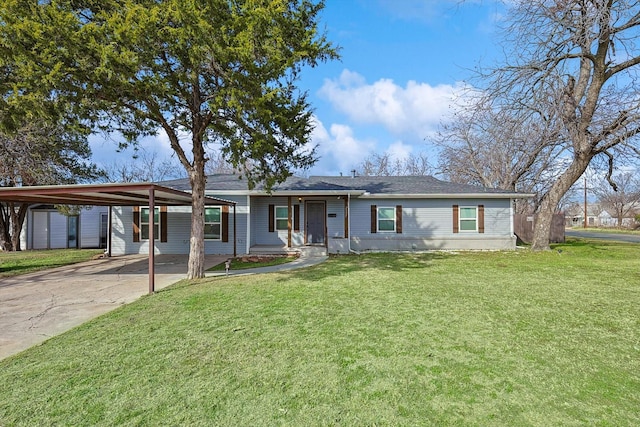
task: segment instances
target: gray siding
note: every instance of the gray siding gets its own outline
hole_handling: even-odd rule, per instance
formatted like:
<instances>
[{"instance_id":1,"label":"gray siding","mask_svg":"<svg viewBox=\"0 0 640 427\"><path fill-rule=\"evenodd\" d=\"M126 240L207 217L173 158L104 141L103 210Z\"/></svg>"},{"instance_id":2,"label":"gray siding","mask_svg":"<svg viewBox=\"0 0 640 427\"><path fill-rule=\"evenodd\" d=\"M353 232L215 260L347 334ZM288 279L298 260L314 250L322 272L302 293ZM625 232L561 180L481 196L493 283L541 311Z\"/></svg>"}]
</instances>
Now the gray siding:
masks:
<instances>
[{"instance_id":1,"label":"gray siding","mask_svg":"<svg viewBox=\"0 0 640 427\"><path fill-rule=\"evenodd\" d=\"M251 203L251 246L259 245L280 246L286 246L288 242L288 230L275 230L269 233L269 205L272 204L276 206L288 206L288 197L254 197ZM299 203L298 198L292 198L292 206L296 204L300 205L300 232L292 232L292 246L299 246L304 244L304 201Z\"/></svg>"},{"instance_id":2,"label":"gray siding","mask_svg":"<svg viewBox=\"0 0 640 427\"><path fill-rule=\"evenodd\" d=\"M515 239L512 228L511 200L507 199L427 199L351 198L349 225L349 241L345 235L345 203L343 198L333 197L311 197L300 200L292 196L292 205L300 205L300 231L292 233L292 243L294 247L303 245L305 241L305 201L325 201L327 241L330 251L343 253L347 251L349 246L355 251L374 251L455 249L515 249ZM288 197L275 197L261 196L249 198L245 196L230 197L225 195L222 197L238 202L236 214L236 246L238 254L246 254L251 246L262 245L285 247L289 236L287 230L276 230L269 233L269 205L288 206ZM168 208L168 242L156 242L156 253L188 254L189 248L190 224L190 207ZM113 208L112 254L148 253L148 242L133 242L132 208ZM484 205L484 219L485 232L453 232L453 205L466 206ZM388 232L371 233L371 205L382 207L402 206L402 233ZM206 254L233 254L233 212L230 208L229 242L205 241Z\"/></svg>"},{"instance_id":3,"label":"gray siding","mask_svg":"<svg viewBox=\"0 0 640 427\"><path fill-rule=\"evenodd\" d=\"M155 248L155 254L189 254L191 220L191 206L167 208L167 242L156 241ZM112 223L112 255L133 254L147 254L150 246L148 241L133 242L133 207L114 207ZM225 200L237 201L236 210L236 226L235 230L237 254L246 254L248 208L246 204L246 197L242 196L234 197L225 196ZM205 253L231 255L234 250L234 240L233 207L229 206L228 242L205 240Z\"/></svg>"},{"instance_id":4,"label":"gray siding","mask_svg":"<svg viewBox=\"0 0 640 427\"><path fill-rule=\"evenodd\" d=\"M342 238L346 237L345 232L345 203L344 199L335 197L327 199L327 233L329 238ZM331 216L335 214L335 217Z\"/></svg>"},{"instance_id":5,"label":"gray siding","mask_svg":"<svg viewBox=\"0 0 640 427\"><path fill-rule=\"evenodd\" d=\"M252 199L251 208L251 245L287 246L288 240L288 230L276 230L269 233L269 205L280 206L288 206L288 197L257 197ZM324 202L326 214L325 217L325 226L327 237L336 237L345 238L344 219L344 199L339 199L335 197L323 198L325 197L307 197L301 200L296 197L292 197L292 206L299 205L300 209L300 229L298 232L292 231L292 246L296 247L305 245L305 226L306 222L305 205L306 202ZM331 216L335 213L335 217Z\"/></svg>"},{"instance_id":6,"label":"gray siding","mask_svg":"<svg viewBox=\"0 0 640 427\"><path fill-rule=\"evenodd\" d=\"M351 200L351 250L363 251L456 249L515 249L515 237L512 230L511 203L509 199L383 199L366 199ZM485 233L459 231L459 233L453 233L453 205L466 206L484 205ZM371 233L371 205L386 207L402 206L402 216L403 228L402 233L388 232Z\"/></svg>"}]
</instances>

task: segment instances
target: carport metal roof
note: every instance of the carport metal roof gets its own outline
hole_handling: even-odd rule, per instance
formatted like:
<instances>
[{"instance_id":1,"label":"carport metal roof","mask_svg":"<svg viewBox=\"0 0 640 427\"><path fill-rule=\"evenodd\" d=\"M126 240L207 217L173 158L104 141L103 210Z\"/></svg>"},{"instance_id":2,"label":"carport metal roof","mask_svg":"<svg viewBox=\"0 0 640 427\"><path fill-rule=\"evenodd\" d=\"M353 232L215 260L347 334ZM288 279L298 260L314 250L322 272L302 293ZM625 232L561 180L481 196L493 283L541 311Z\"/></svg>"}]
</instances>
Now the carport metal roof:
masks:
<instances>
[{"instance_id":1,"label":"carport metal roof","mask_svg":"<svg viewBox=\"0 0 640 427\"><path fill-rule=\"evenodd\" d=\"M192 204L192 194L190 193L151 183L115 183L113 184L87 184L44 186L9 187L0 188L0 202L27 203L104 206L149 206L151 210L157 205L184 206ZM149 293L154 293L155 284L155 248L154 227L149 227L149 241L154 243L149 248ZM235 202L212 197L204 197L205 205L234 205L234 230L235 228Z\"/></svg>"},{"instance_id":2,"label":"carport metal roof","mask_svg":"<svg viewBox=\"0 0 640 427\"><path fill-rule=\"evenodd\" d=\"M191 205L192 198L190 193L151 183L116 183L114 184L105 184L38 186L14 187L6 187L0 188L0 202L13 202L78 205L113 206L143 206L148 204L151 191L156 204L178 206ZM228 205L234 205L234 202L212 197L205 197L205 204Z\"/></svg>"}]
</instances>

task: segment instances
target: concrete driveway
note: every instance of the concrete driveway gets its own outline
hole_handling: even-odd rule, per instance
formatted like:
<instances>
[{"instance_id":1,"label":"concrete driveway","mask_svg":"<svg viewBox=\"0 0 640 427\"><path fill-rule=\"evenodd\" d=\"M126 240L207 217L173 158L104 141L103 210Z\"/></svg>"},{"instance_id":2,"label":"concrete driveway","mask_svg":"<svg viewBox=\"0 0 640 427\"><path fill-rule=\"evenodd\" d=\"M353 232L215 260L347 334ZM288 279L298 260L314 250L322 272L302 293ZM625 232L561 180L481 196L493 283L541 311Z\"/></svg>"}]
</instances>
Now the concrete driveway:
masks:
<instances>
[{"instance_id":1,"label":"concrete driveway","mask_svg":"<svg viewBox=\"0 0 640 427\"><path fill-rule=\"evenodd\" d=\"M9 278L0 278L0 360L17 353L122 305L131 302L148 293L148 257L143 255L133 255L101 259ZM156 255L155 260L156 266L155 289L159 290L186 277L188 256L184 255ZM226 260L227 256L207 256L205 258L205 268L209 268Z\"/></svg>"}]
</instances>

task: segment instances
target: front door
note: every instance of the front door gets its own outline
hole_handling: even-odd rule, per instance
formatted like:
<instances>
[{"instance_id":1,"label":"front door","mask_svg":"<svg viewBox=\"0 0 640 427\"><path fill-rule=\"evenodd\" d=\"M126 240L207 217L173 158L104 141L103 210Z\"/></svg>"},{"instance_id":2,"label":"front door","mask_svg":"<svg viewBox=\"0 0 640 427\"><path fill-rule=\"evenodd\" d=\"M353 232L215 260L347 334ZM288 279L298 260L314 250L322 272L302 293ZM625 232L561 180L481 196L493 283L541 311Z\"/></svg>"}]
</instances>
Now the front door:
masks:
<instances>
[{"instance_id":1,"label":"front door","mask_svg":"<svg viewBox=\"0 0 640 427\"><path fill-rule=\"evenodd\" d=\"M325 244L325 206L324 202L318 202L308 201L305 206L306 216L306 240L307 244Z\"/></svg>"}]
</instances>

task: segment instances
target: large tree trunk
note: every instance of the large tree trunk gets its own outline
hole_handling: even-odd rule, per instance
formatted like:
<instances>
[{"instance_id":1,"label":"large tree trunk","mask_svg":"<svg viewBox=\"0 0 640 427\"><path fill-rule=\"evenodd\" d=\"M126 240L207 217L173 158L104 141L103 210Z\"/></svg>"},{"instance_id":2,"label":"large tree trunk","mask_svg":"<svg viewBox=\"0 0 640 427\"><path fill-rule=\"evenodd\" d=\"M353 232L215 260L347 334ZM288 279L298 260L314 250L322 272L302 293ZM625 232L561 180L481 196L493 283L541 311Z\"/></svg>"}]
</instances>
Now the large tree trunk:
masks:
<instances>
[{"instance_id":1,"label":"large tree trunk","mask_svg":"<svg viewBox=\"0 0 640 427\"><path fill-rule=\"evenodd\" d=\"M189 279L200 278L204 277L204 206L205 184L205 178L204 173L198 173L192 170L190 174L190 179L192 190L192 205L190 247L187 277Z\"/></svg>"},{"instance_id":2,"label":"large tree trunk","mask_svg":"<svg viewBox=\"0 0 640 427\"><path fill-rule=\"evenodd\" d=\"M192 192L192 214L191 227L190 248L187 277L189 279L204 278L204 221L205 205L204 201L206 181L206 176L204 171L205 161L205 156L201 132L199 133L194 133L192 151L194 159L192 166L189 170L189 175Z\"/></svg>"},{"instance_id":3,"label":"large tree trunk","mask_svg":"<svg viewBox=\"0 0 640 427\"><path fill-rule=\"evenodd\" d=\"M561 174L541 200L535 226L532 244L532 250L540 251L550 249L550 241L551 227L553 216L562 198L570 188L582 175L589 164L591 157L587 156L575 157L571 164L564 173Z\"/></svg>"},{"instance_id":4,"label":"large tree trunk","mask_svg":"<svg viewBox=\"0 0 640 427\"><path fill-rule=\"evenodd\" d=\"M0 249L7 251L21 251L20 236L28 208L28 204L19 204L17 211L13 203L9 203L0 207Z\"/></svg>"},{"instance_id":5,"label":"large tree trunk","mask_svg":"<svg viewBox=\"0 0 640 427\"><path fill-rule=\"evenodd\" d=\"M11 219L11 232L13 251L21 251L20 237L22 229L28 208L28 204L24 203L19 205L17 212L12 203L10 207Z\"/></svg>"},{"instance_id":6,"label":"large tree trunk","mask_svg":"<svg viewBox=\"0 0 640 427\"><path fill-rule=\"evenodd\" d=\"M4 204L0 204L0 250L8 251L12 251L12 246L9 228L10 220L9 221L8 207Z\"/></svg>"}]
</instances>

